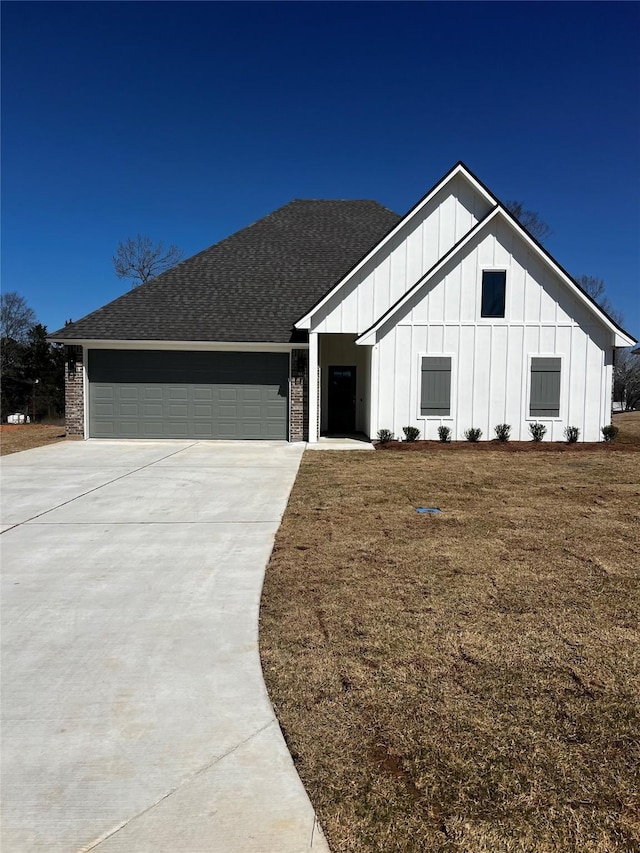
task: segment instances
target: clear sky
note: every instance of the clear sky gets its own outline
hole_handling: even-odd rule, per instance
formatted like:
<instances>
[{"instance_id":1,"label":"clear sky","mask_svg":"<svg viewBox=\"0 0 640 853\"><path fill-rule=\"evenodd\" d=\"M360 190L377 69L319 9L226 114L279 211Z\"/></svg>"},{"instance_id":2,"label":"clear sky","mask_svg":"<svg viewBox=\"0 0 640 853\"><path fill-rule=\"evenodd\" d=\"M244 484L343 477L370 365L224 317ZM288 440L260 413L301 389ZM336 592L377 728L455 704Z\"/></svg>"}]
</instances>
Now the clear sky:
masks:
<instances>
[{"instance_id":1,"label":"clear sky","mask_svg":"<svg viewBox=\"0 0 640 853\"><path fill-rule=\"evenodd\" d=\"M294 198L372 198L403 214L457 161L462 159L501 200L517 198L541 214L554 231L545 246L571 274L600 276L629 333L640 335L640 4L623 2L588 3L216 2L3 2L2 7L3 77L2 229L3 289L20 291L50 332L126 292L129 284L114 277L111 259L119 241L138 233L178 245L190 256Z\"/></svg>"}]
</instances>

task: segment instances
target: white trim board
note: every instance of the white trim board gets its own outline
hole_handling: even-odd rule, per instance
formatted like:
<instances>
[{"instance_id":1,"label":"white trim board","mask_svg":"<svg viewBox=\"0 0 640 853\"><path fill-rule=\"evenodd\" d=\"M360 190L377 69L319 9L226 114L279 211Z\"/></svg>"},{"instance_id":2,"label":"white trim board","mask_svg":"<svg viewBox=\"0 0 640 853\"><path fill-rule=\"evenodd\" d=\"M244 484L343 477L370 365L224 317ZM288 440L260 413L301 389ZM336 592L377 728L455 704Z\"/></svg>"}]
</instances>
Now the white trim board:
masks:
<instances>
[{"instance_id":1,"label":"white trim board","mask_svg":"<svg viewBox=\"0 0 640 853\"><path fill-rule=\"evenodd\" d=\"M199 341L125 340L78 339L73 340L52 338L51 340L70 346L81 346L91 349L107 349L120 350L124 349L137 350L175 350L198 351L235 351L286 352L297 349L308 349L308 343L234 342Z\"/></svg>"}]
</instances>

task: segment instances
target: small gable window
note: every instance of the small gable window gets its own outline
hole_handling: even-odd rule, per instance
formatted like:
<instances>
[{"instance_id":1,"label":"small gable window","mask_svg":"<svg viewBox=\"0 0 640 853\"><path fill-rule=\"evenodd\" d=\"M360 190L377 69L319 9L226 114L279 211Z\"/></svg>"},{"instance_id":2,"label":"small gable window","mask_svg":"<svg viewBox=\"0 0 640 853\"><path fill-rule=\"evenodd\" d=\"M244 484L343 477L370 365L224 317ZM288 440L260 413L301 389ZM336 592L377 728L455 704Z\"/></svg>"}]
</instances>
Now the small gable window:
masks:
<instances>
[{"instance_id":1,"label":"small gable window","mask_svg":"<svg viewBox=\"0 0 640 853\"><path fill-rule=\"evenodd\" d=\"M481 316L489 318L504 318L505 314L506 271L502 270L484 270L482 276L482 295Z\"/></svg>"},{"instance_id":2,"label":"small gable window","mask_svg":"<svg viewBox=\"0 0 640 853\"><path fill-rule=\"evenodd\" d=\"M423 357L421 361L421 416L449 416L451 409L451 357Z\"/></svg>"},{"instance_id":3,"label":"small gable window","mask_svg":"<svg viewBox=\"0 0 640 853\"><path fill-rule=\"evenodd\" d=\"M536 418L553 417L559 417L561 378L561 359L556 357L532 357L531 365L530 417Z\"/></svg>"}]
</instances>

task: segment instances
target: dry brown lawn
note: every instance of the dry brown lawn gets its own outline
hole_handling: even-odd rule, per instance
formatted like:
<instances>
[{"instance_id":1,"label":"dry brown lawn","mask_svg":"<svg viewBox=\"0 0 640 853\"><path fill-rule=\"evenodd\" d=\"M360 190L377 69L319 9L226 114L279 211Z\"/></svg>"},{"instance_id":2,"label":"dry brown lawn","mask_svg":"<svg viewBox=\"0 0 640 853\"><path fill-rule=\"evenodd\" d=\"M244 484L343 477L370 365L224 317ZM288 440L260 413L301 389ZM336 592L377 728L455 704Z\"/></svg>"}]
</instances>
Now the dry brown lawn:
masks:
<instances>
[{"instance_id":1,"label":"dry brown lawn","mask_svg":"<svg viewBox=\"0 0 640 853\"><path fill-rule=\"evenodd\" d=\"M57 426L33 424L24 424L20 425L2 424L0 428L0 455L5 455L53 443L65 439L66 435L64 426Z\"/></svg>"},{"instance_id":2,"label":"dry brown lawn","mask_svg":"<svg viewBox=\"0 0 640 853\"><path fill-rule=\"evenodd\" d=\"M266 683L294 759L334 851L440 851L448 853L603 853L640 850L640 534L639 529L640 453L606 453L599 447L577 453L432 452L392 453L306 452L266 575L261 612L261 650ZM620 415L621 441L640 444L640 415ZM440 507L441 516L417 515L419 506Z\"/></svg>"}]
</instances>

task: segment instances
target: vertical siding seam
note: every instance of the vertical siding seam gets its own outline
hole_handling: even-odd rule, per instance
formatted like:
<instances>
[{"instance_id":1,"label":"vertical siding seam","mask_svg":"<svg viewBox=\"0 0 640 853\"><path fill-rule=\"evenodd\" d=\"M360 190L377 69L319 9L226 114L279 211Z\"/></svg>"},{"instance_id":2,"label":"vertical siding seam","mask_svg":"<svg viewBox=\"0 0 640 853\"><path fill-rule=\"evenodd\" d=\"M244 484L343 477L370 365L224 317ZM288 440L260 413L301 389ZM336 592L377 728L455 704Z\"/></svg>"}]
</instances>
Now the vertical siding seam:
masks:
<instances>
[{"instance_id":1,"label":"vertical siding seam","mask_svg":"<svg viewBox=\"0 0 640 853\"><path fill-rule=\"evenodd\" d=\"M376 416L372 419L372 429L376 434L380 427L380 363L379 342L376 342L372 348L372 372L375 377L375 387L374 391L375 409L374 415Z\"/></svg>"},{"instance_id":2,"label":"vertical siding seam","mask_svg":"<svg viewBox=\"0 0 640 853\"><path fill-rule=\"evenodd\" d=\"M503 398L504 402L503 409L503 418L504 422L508 422L508 408L507 401L509 389L508 377L509 359L509 347L511 335L511 328L509 324L507 327L506 340L504 373L503 377L504 383L504 393ZM521 423L519 423L517 429L518 440L521 440Z\"/></svg>"},{"instance_id":3,"label":"vertical siding seam","mask_svg":"<svg viewBox=\"0 0 640 853\"><path fill-rule=\"evenodd\" d=\"M492 398L493 378L493 370L494 356L493 349L495 341L494 332L494 326L493 323L489 326L489 371L487 416L487 439L489 441L491 425Z\"/></svg>"},{"instance_id":4,"label":"vertical siding seam","mask_svg":"<svg viewBox=\"0 0 640 853\"><path fill-rule=\"evenodd\" d=\"M601 377L600 388L599 415L599 419L597 440L599 440L601 432L601 428L605 425L603 421L604 409L604 387L606 383L607 370L605 363L605 355L604 350L600 349L600 373Z\"/></svg>"},{"instance_id":5,"label":"vertical siding seam","mask_svg":"<svg viewBox=\"0 0 640 853\"><path fill-rule=\"evenodd\" d=\"M408 241L409 240L405 239L403 244L404 252L404 277L403 292L406 293L408 289L409 275L408 266L409 260L408 245Z\"/></svg>"},{"instance_id":6,"label":"vertical siding seam","mask_svg":"<svg viewBox=\"0 0 640 853\"><path fill-rule=\"evenodd\" d=\"M413 420L413 413L416 412L416 420L418 410L417 405L414 405L413 394L413 390L414 368L411 362L409 368L408 408L408 424L411 424ZM411 322L410 329L409 354L412 363L414 361L413 355L414 351L414 324Z\"/></svg>"},{"instance_id":7,"label":"vertical siding seam","mask_svg":"<svg viewBox=\"0 0 640 853\"><path fill-rule=\"evenodd\" d=\"M473 329L472 363L472 370L471 374L472 378L471 405L471 422L470 427L474 427L475 405L475 398L477 363L476 353L477 337L477 328L474 324Z\"/></svg>"},{"instance_id":8,"label":"vertical siding seam","mask_svg":"<svg viewBox=\"0 0 640 853\"><path fill-rule=\"evenodd\" d=\"M461 332L462 326L459 321L457 328L457 346L455 352L458 354L455 360L456 364L455 375L456 384L455 409L455 413L453 413L454 421L454 430L453 438L455 439L457 435L458 419L460 408L460 383L459 379L460 375L460 366L461 360L460 355L462 336Z\"/></svg>"},{"instance_id":9,"label":"vertical siding seam","mask_svg":"<svg viewBox=\"0 0 640 853\"><path fill-rule=\"evenodd\" d=\"M572 322L570 333L570 339L569 354L566 380L567 382L567 409L565 415L565 421L568 426L570 422L572 395L571 381L572 373L572 368L575 342L574 337L574 325Z\"/></svg>"},{"instance_id":10,"label":"vertical siding seam","mask_svg":"<svg viewBox=\"0 0 640 853\"><path fill-rule=\"evenodd\" d=\"M520 415L521 429L529 413L528 407L527 390L528 385L530 368L528 363L527 350L527 327L523 322L522 332L521 355L521 374L522 378L520 390Z\"/></svg>"},{"instance_id":11,"label":"vertical siding seam","mask_svg":"<svg viewBox=\"0 0 640 853\"><path fill-rule=\"evenodd\" d=\"M453 234L454 244L458 242L459 238L459 212L462 205L463 204L460 198L460 193L455 191L452 187L452 190L456 203L454 207L453 226ZM472 228L473 226L473 214L472 216ZM456 185L459 183L456 179Z\"/></svg>"},{"instance_id":12,"label":"vertical siding seam","mask_svg":"<svg viewBox=\"0 0 640 853\"><path fill-rule=\"evenodd\" d=\"M558 410L558 414L560 415L562 408L562 384L564 380L563 371L564 359L561 358L560 364L561 368L560 379L559 405ZM558 355L558 346L557 325L554 325L553 336L553 345L552 352Z\"/></svg>"},{"instance_id":13,"label":"vertical siding seam","mask_svg":"<svg viewBox=\"0 0 640 853\"><path fill-rule=\"evenodd\" d=\"M584 370L584 387L582 413L582 439L585 440L586 417L587 403L588 381L589 348L589 346L591 339L587 332L585 335L586 339Z\"/></svg>"},{"instance_id":14,"label":"vertical siding seam","mask_svg":"<svg viewBox=\"0 0 640 853\"><path fill-rule=\"evenodd\" d=\"M397 435L399 431L396 422L398 415L397 384L396 370L398 341L398 326L396 326L393 333L394 335L393 360L391 376L392 376L392 393L391 397L392 409L392 431Z\"/></svg>"}]
</instances>

